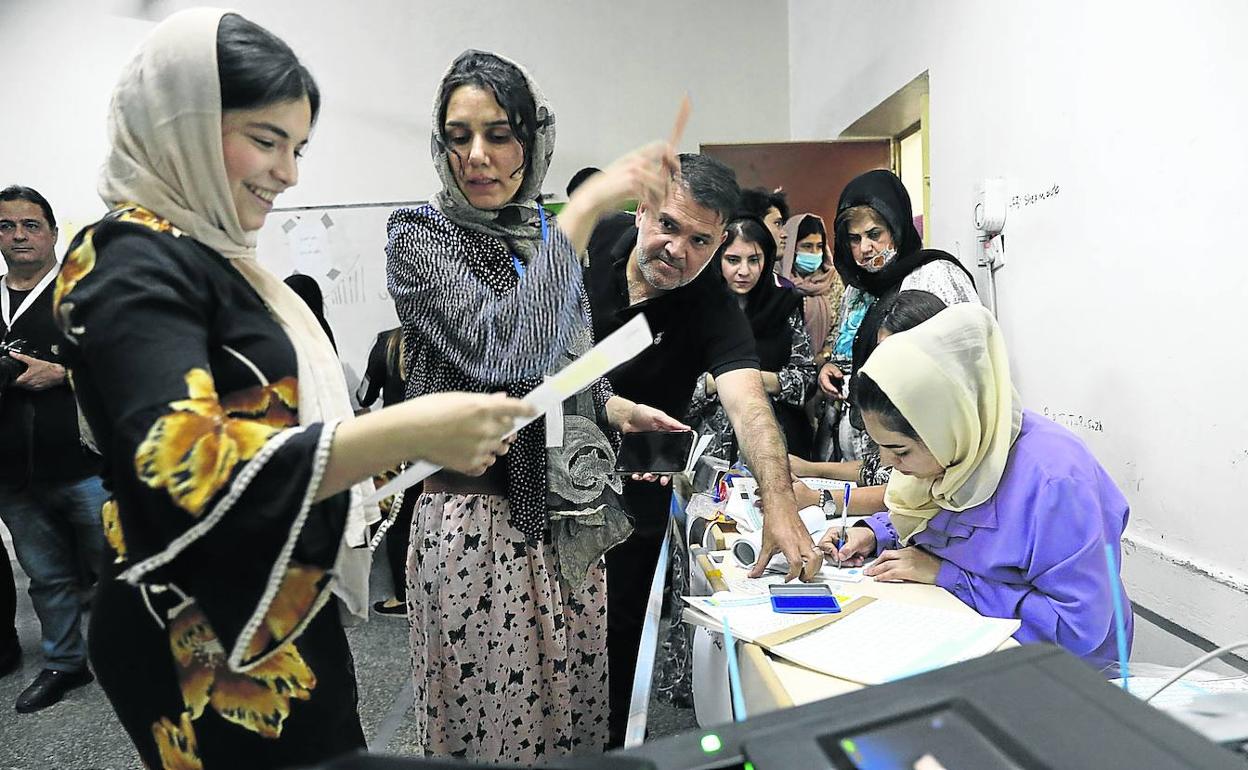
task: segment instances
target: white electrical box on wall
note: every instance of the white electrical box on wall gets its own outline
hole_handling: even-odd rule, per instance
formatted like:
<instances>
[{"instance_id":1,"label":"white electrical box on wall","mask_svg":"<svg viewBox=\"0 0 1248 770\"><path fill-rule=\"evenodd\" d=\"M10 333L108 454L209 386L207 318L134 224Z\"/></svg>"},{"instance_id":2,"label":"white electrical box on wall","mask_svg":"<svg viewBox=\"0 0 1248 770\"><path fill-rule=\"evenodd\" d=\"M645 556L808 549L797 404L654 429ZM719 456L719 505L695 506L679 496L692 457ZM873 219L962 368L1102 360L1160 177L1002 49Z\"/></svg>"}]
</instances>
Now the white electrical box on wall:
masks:
<instances>
[{"instance_id":1,"label":"white electrical box on wall","mask_svg":"<svg viewBox=\"0 0 1248 770\"><path fill-rule=\"evenodd\" d=\"M974 224L981 240L988 240L1001 233L1005 224L1008 207L1008 199L1005 180L999 177L985 179L975 195Z\"/></svg>"},{"instance_id":2,"label":"white electrical box on wall","mask_svg":"<svg viewBox=\"0 0 1248 770\"><path fill-rule=\"evenodd\" d=\"M973 216L981 251L977 260L979 266L994 271L1004 266L1005 256L1003 231L1005 224L1008 207L1008 199L1005 179L998 177L985 179L976 191Z\"/></svg>"}]
</instances>

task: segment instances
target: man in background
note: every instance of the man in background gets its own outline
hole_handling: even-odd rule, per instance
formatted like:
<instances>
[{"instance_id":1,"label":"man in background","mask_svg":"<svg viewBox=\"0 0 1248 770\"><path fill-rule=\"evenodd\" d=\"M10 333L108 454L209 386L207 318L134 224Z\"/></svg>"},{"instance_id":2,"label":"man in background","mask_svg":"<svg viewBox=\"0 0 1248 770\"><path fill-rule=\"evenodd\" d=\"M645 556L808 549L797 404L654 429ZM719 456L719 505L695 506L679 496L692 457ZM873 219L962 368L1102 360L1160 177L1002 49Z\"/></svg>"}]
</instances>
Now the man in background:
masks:
<instances>
[{"instance_id":1,"label":"man in background","mask_svg":"<svg viewBox=\"0 0 1248 770\"><path fill-rule=\"evenodd\" d=\"M0 191L0 252L8 268L0 290L0 340L5 346L0 353L0 505L0 516L12 535L16 557L30 579L29 593L41 626L44 668L15 701L18 713L35 712L59 701L68 690L92 682L81 625L86 585L99 571L105 548L100 512L107 496L98 475L100 458L81 441L76 403L60 359L61 346L66 343L53 318L52 301L59 265L53 252L58 236L54 214L45 197L29 187L11 186Z\"/></svg>"}]
</instances>

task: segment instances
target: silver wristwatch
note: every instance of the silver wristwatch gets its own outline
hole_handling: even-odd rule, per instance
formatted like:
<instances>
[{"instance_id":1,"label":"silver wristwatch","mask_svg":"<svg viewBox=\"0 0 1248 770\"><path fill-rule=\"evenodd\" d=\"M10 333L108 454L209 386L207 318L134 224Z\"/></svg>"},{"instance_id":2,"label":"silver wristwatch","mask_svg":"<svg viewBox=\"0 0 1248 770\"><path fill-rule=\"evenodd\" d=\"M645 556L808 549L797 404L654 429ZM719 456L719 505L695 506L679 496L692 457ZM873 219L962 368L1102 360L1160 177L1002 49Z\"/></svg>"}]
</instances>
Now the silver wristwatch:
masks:
<instances>
[{"instance_id":1,"label":"silver wristwatch","mask_svg":"<svg viewBox=\"0 0 1248 770\"><path fill-rule=\"evenodd\" d=\"M837 510L834 496L831 491L827 489L820 490L820 505L826 519L833 519L837 514Z\"/></svg>"}]
</instances>

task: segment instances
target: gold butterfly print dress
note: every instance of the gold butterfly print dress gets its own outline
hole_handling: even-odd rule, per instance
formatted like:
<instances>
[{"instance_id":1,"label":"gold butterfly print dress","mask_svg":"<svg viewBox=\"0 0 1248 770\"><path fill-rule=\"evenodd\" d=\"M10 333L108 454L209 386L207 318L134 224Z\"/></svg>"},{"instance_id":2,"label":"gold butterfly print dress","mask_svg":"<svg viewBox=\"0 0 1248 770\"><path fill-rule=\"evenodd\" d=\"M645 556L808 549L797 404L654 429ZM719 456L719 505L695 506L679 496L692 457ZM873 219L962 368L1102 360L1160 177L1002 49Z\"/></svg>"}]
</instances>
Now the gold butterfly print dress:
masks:
<instances>
[{"instance_id":1,"label":"gold butterfly print dress","mask_svg":"<svg viewBox=\"0 0 1248 770\"><path fill-rule=\"evenodd\" d=\"M112 497L103 514L110 551L91 618L90 658L97 676L147 768L174 769L301 766L363 747L353 665L328 588L347 513L347 492L314 504L334 425L298 425L297 361L291 343L257 294L227 260L150 212L134 207L118 209L76 236L53 296L57 319L72 344L66 346L71 379L90 433L105 459L105 478Z\"/></svg>"}]
</instances>

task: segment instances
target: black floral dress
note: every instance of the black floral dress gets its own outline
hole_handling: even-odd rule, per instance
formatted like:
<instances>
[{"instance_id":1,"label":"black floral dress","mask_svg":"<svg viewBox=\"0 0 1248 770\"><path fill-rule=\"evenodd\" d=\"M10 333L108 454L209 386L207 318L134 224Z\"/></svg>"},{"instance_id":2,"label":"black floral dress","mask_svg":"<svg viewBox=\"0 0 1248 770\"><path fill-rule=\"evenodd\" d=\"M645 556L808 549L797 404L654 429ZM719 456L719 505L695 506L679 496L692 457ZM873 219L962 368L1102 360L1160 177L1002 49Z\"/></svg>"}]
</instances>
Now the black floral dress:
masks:
<instances>
[{"instance_id":1,"label":"black floral dress","mask_svg":"<svg viewBox=\"0 0 1248 770\"><path fill-rule=\"evenodd\" d=\"M98 678L145 764L150 768L279 767L310 764L363 746L352 660L328 587L347 513L347 493L314 504L335 424L298 425L297 361L289 340L254 290L226 259L142 208L119 209L78 235L68 254L54 294L57 319L72 344L67 346L72 381L91 434L106 460L106 482L112 495L102 518L113 558L101 581L90 623L90 657Z\"/></svg>"}]
</instances>

